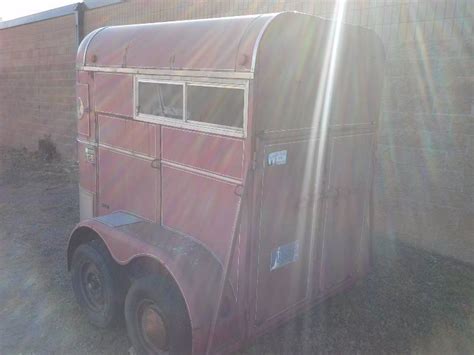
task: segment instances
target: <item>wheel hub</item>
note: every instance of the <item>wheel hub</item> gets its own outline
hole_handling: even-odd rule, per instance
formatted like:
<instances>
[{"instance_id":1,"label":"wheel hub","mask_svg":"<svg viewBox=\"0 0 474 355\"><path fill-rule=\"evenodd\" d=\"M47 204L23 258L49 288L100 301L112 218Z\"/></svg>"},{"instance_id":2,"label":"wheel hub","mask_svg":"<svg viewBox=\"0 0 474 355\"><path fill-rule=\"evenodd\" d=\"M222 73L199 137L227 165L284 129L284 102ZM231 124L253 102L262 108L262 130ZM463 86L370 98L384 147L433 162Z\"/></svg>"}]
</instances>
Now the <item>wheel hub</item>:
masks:
<instances>
[{"instance_id":1,"label":"wheel hub","mask_svg":"<svg viewBox=\"0 0 474 355\"><path fill-rule=\"evenodd\" d=\"M152 301L144 301L138 309L139 323L141 326L141 331L145 342L152 352L154 353L163 354L168 352L168 337L164 320L156 304Z\"/></svg>"},{"instance_id":2,"label":"wheel hub","mask_svg":"<svg viewBox=\"0 0 474 355\"><path fill-rule=\"evenodd\" d=\"M104 307L105 301L104 289L102 281L100 272L94 264L90 263L86 263L83 267L82 276L82 284L86 287L83 287L85 299L89 307L94 310L99 311Z\"/></svg>"}]
</instances>

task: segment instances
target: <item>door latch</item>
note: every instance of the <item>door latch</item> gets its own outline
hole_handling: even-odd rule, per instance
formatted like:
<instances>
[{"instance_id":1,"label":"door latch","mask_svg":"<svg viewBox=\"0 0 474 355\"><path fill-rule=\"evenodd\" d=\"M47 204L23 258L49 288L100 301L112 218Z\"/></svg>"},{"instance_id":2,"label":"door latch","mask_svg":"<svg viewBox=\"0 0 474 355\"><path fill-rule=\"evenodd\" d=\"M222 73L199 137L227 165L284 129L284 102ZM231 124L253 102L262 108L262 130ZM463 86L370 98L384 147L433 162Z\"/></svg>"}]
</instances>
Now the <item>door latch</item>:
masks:
<instances>
[{"instance_id":1,"label":"door latch","mask_svg":"<svg viewBox=\"0 0 474 355\"><path fill-rule=\"evenodd\" d=\"M151 167L155 169L159 169L161 165L160 160L161 159L153 159L155 160L151 161Z\"/></svg>"},{"instance_id":2,"label":"door latch","mask_svg":"<svg viewBox=\"0 0 474 355\"><path fill-rule=\"evenodd\" d=\"M96 150L95 148L90 146L86 146L85 149L85 157L86 161L92 164L95 164L96 160Z\"/></svg>"}]
</instances>

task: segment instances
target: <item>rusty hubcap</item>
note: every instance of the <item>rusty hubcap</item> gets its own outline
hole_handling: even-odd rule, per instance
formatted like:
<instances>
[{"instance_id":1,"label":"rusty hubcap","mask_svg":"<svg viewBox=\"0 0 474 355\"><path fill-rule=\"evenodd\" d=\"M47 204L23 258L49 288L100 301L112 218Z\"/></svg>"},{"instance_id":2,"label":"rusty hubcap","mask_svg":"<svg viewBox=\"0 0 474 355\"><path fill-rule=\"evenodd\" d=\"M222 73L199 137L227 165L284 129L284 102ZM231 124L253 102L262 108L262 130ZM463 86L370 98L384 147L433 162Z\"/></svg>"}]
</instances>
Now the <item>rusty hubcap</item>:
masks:
<instances>
[{"instance_id":1,"label":"rusty hubcap","mask_svg":"<svg viewBox=\"0 0 474 355\"><path fill-rule=\"evenodd\" d=\"M156 304L150 300L143 300L139 306L137 314L139 322L139 326L141 326L141 332L145 344L148 350L152 353L163 354L167 354L169 349L168 344L168 338L165 323L160 311Z\"/></svg>"}]
</instances>

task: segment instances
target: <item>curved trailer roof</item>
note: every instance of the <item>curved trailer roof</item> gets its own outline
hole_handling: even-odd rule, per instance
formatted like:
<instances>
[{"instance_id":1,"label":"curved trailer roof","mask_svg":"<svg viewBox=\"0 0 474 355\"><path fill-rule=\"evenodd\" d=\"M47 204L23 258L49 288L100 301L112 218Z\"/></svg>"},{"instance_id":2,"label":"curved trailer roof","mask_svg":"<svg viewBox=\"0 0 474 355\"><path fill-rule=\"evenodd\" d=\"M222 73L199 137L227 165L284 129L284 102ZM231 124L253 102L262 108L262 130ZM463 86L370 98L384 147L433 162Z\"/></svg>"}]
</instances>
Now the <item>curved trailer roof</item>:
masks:
<instances>
[{"instance_id":1,"label":"curved trailer roof","mask_svg":"<svg viewBox=\"0 0 474 355\"><path fill-rule=\"evenodd\" d=\"M286 13L269 14L196 20L177 21L160 23L104 27L91 32L82 42L79 48L77 56L77 65L88 67L108 67L153 69L162 70L196 70L211 71L252 72L255 65L255 56L259 41L269 23L278 16Z\"/></svg>"},{"instance_id":2,"label":"curved trailer roof","mask_svg":"<svg viewBox=\"0 0 474 355\"><path fill-rule=\"evenodd\" d=\"M279 34L291 32L303 41L315 40L314 34L305 35L307 31L312 32L311 25L301 32L297 33L289 30L305 23L321 24L320 31L325 32L323 28L332 22L329 20L298 12L282 12L267 14L179 21L145 24L104 27L95 30L85 37L79 47L76 62L78 67L111 68L119 68L127 70L141 69L160 70L205 71L249 74L255 71L257 52L264 34L272 24L272 32ZM379 38L373 31L360 27L345 24L345 28L357 29L357 33L370 37L369 43L375 39L383 49Z\"/></svg>"}]
</instances>

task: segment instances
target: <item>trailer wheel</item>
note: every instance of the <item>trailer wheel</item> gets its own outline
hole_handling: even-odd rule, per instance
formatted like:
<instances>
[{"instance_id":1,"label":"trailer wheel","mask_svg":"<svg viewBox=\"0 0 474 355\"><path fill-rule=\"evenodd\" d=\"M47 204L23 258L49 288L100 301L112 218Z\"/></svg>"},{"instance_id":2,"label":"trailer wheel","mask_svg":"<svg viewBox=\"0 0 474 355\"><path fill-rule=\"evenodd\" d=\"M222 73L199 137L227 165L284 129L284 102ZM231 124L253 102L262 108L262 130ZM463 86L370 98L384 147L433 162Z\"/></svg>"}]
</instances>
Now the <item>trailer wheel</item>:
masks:
<instances>
[{"instance_id":1,"label":"trailer wheel","mask_svg":"<svg viewBox=\"0 0 474 355\"><path fill-rule=\"evenodd\" d=\"M191 353L191 328L184 301L179 290L168 278L149 275L136 280L130 288L125 301L125 318L129 337L138 355L159 354L182 355Z\"/></svg>"},{"instance_id":2,"label":"trailer wheel","mask_svg":"<svg viewBox=\"0 0 474 355\"><path fill-rule=\"evenodd\" d=\"M117 266L104 245L98 240L93 240L89 242L81 245L75 250L72 260L72 282L73 288L77 301L86 314L89 321L96 326L103 328L110 326L119 318L123 304L124 299L120 279L120 274Z\"/></svg>"}]
</instances>

